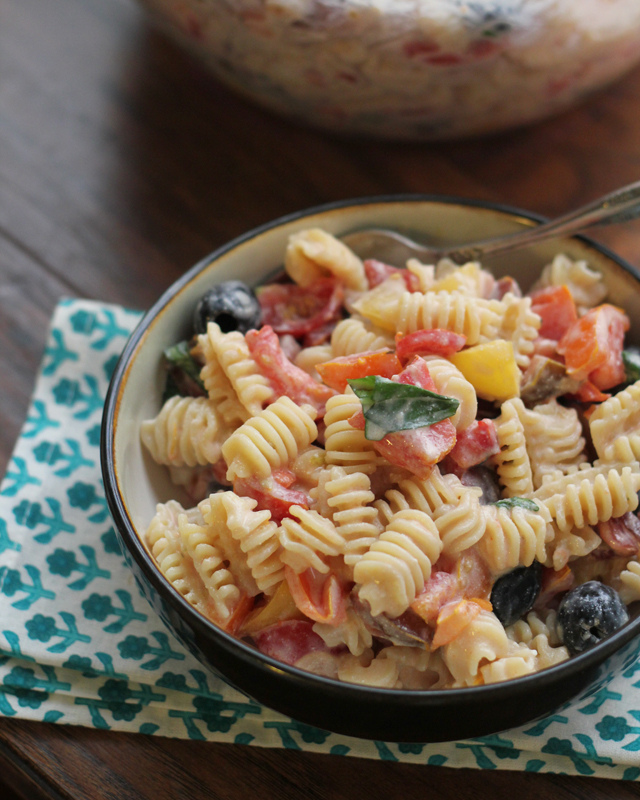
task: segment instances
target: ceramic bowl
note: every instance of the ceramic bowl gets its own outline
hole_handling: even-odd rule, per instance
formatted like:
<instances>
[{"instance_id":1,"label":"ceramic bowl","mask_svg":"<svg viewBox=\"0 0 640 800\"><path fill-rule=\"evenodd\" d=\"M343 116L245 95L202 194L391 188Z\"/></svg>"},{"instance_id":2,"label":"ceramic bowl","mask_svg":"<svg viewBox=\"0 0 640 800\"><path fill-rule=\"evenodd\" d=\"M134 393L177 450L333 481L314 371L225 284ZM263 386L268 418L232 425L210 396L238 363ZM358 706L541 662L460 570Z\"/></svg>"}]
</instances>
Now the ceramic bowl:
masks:
<instances>
[{"instance_id":1,"label":"ceramic bowl","mask_svg":"<svg viewBox=\"0 0 640 800\"><path fill-rule=\"evenodd\" d=\"M188 336L192 312L199 297L216 282L232 278L255 284L263 282L280 267L288 235L315 225L338 235L372 225L382 225L441 245L466 242L513 231L535 224L540 218L519 210L450 198L422 196L395 196L353 200L311 209L276 220L230 242L199 263L172 285L146 314L131 337L114 372L104 411L101 451L104 482L109 506L127 559L147 599L173 633L203 663L241 691L269 707L305 723L342 734L388 741L431 742L483 735L516 726L553 709L587 688L592 681L615 667L628 653L631 641L640 631L640 621L635 616L627 625L595 647L552 668L511 681L472 688L431 691L386 690L345 683L315 675L271 659L217 627L193 609L160 573L141 536L153 515L157 503L181 497L163 468L151 462L140 445L140 421L156 416L160 408L163 383L161 352L168 346ZM576 259L586 258L591 267L601 272L608 285L610 301L625 307L632 321L631 341L640 342L640 274L629 264L586 238L576 237L544 244L491 261L495 275L512 273L526 289L554 254L561 251Z\"/></svg>"},{"instance_id":2,"label":"ceramic bowl","mask_svg":"<svg viewBox=\"0 0 640 800\"><path fill-rule=\"evenodd\" d=\"M140 0L153 19L218 78L258 104L298 121L335 132L393 139L438 140L491 132L542 119L582 100L590 92L603 87L632 67L640 57L640 5L634 0L590 0L586 9L584 0L501 1L417 0L402 3L374 0Z\"/></svg>"}]
</instances>

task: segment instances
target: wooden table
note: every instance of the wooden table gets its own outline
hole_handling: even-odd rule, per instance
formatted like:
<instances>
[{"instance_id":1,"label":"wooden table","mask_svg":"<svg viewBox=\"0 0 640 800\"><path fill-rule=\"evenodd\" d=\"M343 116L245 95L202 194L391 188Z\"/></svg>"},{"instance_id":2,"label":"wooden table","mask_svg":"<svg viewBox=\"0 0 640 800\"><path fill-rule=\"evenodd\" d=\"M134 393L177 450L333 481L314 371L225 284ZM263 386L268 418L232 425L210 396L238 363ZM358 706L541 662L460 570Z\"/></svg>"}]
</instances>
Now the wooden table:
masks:
<instances>
[{"instance_id":1,"label":"wooden table","mask_svg":"<svg viewBox=\"0 0 640 800\"><path fill-rule=\"evenodd\" d=\"M640 69L574 111L535 127L481 140L426 145L346 141L292 125L250 105L220 87L149 26L131 0L5 0L0 11L0 367L0 474L4 473L31 394L51 312L60 296L83 296L145 308L189 266L233 236L280 215L326 201L371 194L418 192L453 194L508 203L549 215L558 214L640 176ZM638 784L579 778L446 769L129 735L1 719L0 730L0 797L141 800L225 798L319 798L455 797L626 798L640 795ZM640 266L640 222L604 231L597 237Z\"/></svg>"}]
</instances>

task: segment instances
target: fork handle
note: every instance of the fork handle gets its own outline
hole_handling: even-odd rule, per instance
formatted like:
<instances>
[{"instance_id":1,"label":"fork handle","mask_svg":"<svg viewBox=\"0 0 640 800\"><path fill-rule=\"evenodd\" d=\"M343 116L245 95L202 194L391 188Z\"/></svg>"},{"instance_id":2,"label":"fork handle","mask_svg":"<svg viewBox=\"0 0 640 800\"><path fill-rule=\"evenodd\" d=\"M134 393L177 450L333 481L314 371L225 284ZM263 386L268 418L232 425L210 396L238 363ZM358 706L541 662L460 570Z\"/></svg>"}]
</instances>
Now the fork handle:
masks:
<instances>
[{"instance_id":1,"label":"fork handle","mask_svg":"<svg viewBox=\"0 0 640 800\"><path fill-rule=\"evenodd\" d=\"M480 260L486 255L501 252L506 252L554 237L570 235L594 226L617 223L634 219L640 216L640 180L614 191L592 202L553 220L512 234L487 240L468 247L458 247L442 254L459 264L469 261Z\"/></svg>"}]
</instances>

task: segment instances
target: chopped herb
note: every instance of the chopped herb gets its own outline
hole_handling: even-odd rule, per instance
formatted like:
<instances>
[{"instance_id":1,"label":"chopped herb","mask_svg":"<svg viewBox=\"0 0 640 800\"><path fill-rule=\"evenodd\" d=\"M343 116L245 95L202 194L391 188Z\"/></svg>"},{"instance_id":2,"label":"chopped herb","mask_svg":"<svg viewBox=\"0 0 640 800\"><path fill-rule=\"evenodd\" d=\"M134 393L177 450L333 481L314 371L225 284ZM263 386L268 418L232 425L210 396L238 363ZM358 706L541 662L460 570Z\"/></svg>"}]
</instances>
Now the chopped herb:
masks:
<instances>
[{"instance_id":1,"label":"chopped herb","mask_svg":"<svg viewBox=\"0 0 640 800\"><path fill-rule=\"evenodd\" d=\"M175 395L188 396L198 396L208 394L200 377L201 366L191 354L189 344L186 340L167 348L164 353L168 368L163 400L164 401Z\"/></svg>"},{"instance_id":2,"label":"chopped herb","mask_svg":"<svg viewBox=\"0 0 640 800\"><path fill-rule=\"evenodd\" d=\"M172 367L176 367L180 369L184 372L204 390L204 385L201 380L200 375L201 367L191 354L188 341L183 341L166 349L164 352L165 357Z\"/></svg>"},{"instance_id":3,"label":"chopped herb","mask_svg":"<svg viewBox=\"0 0 640 800\"><path fill-rule=\"evenodd\" d=\"M539 511L539 507L536 503L529 499L520 497L511 497L497 501L494 505L501 508L509 508L520 507L535 512Z\"/></svg>"},{"instance_id":4,"label":"chopped herb","mask_svg":"<svg viewBox=\"0 0 640 800\"><path fill-rule=\"evenodd\" d=\"M626 382L629 384L634 383L640 379L640 350L637 348L624 349L622 353L622 358L625 369L626 377Z\"/></svg>"},{"instance_id":5,"label":"chopped herb","mask_svg":"<svg viewBox=\"0 0 640 800\"><path fill-rule=\"evenodd\" d=\"M349 380L349 384L361 402L365 421L365 437L369 440L378 441L388 434L398 431L426 427L453 416L460 404L457 399L438 394L413 385L400 383L375 375Z\"/></svg>"}]
</instances>

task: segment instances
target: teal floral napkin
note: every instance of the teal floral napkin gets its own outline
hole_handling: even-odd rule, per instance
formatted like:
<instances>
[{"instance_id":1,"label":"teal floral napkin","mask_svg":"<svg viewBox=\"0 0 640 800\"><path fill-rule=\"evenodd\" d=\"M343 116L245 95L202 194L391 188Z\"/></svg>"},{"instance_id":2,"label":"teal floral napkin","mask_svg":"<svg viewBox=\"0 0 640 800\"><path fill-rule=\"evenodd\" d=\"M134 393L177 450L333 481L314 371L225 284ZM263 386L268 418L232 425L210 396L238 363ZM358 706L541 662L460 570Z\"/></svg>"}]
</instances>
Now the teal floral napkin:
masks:
<instances>
[{"instance_id":1,"label":"teal floral napkin","mask_svg":"<svg viewBox=\"0 0 640 800\"><path fill-rule=\"evenodd\" d=\"M103 399L117 358L141 314L123 308L81 300L64 300L56 309L27 419L0 488L0 712L3 716L170 737L292 749L443 766L574 774L637 780L640 776L640 642L630 644L622 670L614 674L605 664L596 683L557 712L517 729L477 739L439 744L400 744L360 740L325 732L282 716L243 696L206 669L171 635L142 596L120 552L103 493L99 461L99 439Z\"/></svg>"}]
</instances>

